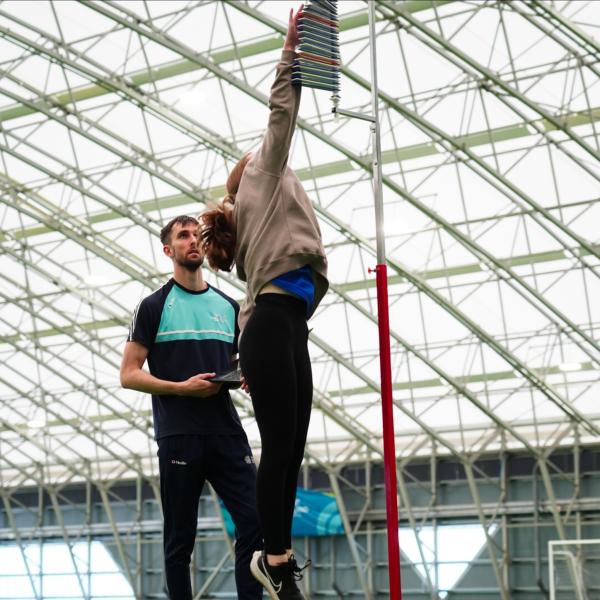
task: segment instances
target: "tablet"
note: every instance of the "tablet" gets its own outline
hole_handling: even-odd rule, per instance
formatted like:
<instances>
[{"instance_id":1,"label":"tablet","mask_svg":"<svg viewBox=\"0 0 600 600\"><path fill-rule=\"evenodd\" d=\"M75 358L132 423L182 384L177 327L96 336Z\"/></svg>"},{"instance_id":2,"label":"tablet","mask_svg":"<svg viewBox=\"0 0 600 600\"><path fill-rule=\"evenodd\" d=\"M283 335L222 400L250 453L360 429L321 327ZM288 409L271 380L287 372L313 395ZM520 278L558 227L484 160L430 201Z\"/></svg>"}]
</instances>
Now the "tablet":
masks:
<instances>
[{"instance_id":1,"label":"tablet","mask_svg":"<svg viewBox=\"0 0 600 600\"><path fill-rule=\"evenodd\" d=\"M232 369L218 373L213 377L206 380L215 383L220 383L228 389L236 389L240 387L242 382L241 381L242 375L241 370L236 367Z\"/></svg>"}]
</instances>

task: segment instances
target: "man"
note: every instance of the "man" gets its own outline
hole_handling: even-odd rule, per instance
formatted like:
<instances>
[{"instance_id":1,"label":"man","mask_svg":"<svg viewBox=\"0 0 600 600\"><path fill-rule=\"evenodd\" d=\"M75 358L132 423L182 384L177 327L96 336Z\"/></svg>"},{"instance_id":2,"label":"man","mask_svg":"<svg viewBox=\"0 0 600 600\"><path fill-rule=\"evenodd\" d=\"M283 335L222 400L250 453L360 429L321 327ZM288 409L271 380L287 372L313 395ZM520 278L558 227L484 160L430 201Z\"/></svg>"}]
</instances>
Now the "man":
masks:
<instances>
[{"instance_id":1,"label":"man","mask_svg":"<svg viewBox=\"0 0 600 600\"><path fill-rule=\"evenodd\" d=\"M171 220L161 231L162 250L173 261L173 277L161 288L141 301L134 314L123 356L120 375L122 387L152 394L154 426L158 449L161 495L164 519L164 548L167 586L171 600L188 600L192 598L189 565L195 541L199 498L205 481L210 482L231 514L236 527L235 574L239 600L256 600L262 597L262 587L251 575L249 565L253 552L263 547L255 506L255 489L256 471L250 448L227 388L207 380L217 373L228 370L237 351L237 319L239 308L236 302L204 281L201 268L204 258L199 242L199 222L190 216L180 216ZM150 373L142 368L147 359Z\"/></svg>"}]
</instances>

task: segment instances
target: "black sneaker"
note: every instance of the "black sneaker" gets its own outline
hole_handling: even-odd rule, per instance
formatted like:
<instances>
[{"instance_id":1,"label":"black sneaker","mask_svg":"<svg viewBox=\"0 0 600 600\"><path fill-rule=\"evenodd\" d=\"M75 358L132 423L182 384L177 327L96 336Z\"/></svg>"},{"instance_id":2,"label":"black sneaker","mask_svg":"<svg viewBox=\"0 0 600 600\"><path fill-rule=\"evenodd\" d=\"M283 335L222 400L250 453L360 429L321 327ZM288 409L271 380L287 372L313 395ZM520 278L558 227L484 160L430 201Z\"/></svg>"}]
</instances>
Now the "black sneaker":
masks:
<instances>
[{"instance_id":1,"label":"black sneaker","mask_svg":"<svg viewBox=\"0 0 600 600\"><path fill-rule=\"evenodd\" d=\"M270 596L271 600L306 600L296 585L296 571L300 572L303 569L298 569L295 560L286 562L276 566L268 565L266 557L262 552L256 551L251 559L250 568L253 575L263 586Z\"/></svg>"},{"instance_id":2,"label":"black sneaker","mask_svg":"<svg viewBox=\"0 0 600 600\"><path fill-rule=\"evenodd\" d=\"M298 581L303 578L302 570L303 571L310 566L312 561L308 558L303 567L299 567L295 558L294 554L291 554L288 560L291 566L292 573L295 580Z\"/></svg>"}]
</instances>

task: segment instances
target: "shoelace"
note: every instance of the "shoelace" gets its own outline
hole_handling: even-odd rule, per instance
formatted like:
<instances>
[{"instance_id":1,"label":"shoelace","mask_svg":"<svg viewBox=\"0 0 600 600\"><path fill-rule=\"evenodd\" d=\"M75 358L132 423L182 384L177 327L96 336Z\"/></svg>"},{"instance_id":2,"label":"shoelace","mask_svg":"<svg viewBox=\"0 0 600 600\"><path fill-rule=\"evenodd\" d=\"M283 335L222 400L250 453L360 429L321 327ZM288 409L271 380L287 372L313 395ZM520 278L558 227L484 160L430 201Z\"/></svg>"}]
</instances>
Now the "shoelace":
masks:
<instances>
[{"instance_id":1,"label":"shoelace","mask_svg":"<svg viewBox=\"0 0 600 600\"><path fill-rule=\"evenodd\" d=\"M309 559L306 561L303 567L299 567L294 555L291 555L288 562L289 562L294 579L298 581L302 579L304 574L301 572L311 565L312 561Z\"/></svg>"}]
</instances>

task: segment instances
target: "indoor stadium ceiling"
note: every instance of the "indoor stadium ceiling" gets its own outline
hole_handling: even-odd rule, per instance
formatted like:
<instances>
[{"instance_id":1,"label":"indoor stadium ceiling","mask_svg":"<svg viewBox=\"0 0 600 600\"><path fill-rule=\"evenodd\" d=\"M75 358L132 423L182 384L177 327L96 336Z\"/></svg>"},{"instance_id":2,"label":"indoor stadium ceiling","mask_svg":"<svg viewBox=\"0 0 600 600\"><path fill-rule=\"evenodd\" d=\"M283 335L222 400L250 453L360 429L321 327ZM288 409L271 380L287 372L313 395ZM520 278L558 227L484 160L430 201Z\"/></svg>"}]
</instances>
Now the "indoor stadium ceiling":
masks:
<instances>
[{"instance_id":1,"label":"indoor stadium ceiling","mask_svg":"<svg viewBox=\"0 0 600 600\"><path fill-rule=\"evenodd\" d=\"M587 444L600 433L600 201L600 3L593 1L379 1L376 6L379 92L397 454L404 458L446 454L467 461L488 452L517 448L539 459L560 445ZM169 277L171 262L163 256L157 235L162 224L179 213L195 215L222 196L228 170L244 152L257 146L266 122L268 92L283 41L290 1L36 2L0 1L0 475L5 486L156 475L150 397L120 388L118 370L129 321L137 302ZM368 122L332 115L329 94L305 88L290 162L309 193L319 218L329 258L331 289L310 325L315 394L306 458L324 466L382 457L382 438L375 280L375 225L371 179L371 137ZM367 6L363 1L339 1L342 72L341 107L356 112L371 112ZM234 398L253 446L260 448L249 396L237 391ZM208 280L241 301L244 290L234 274L208 274Z\"/></svg>"}]
</instances>

